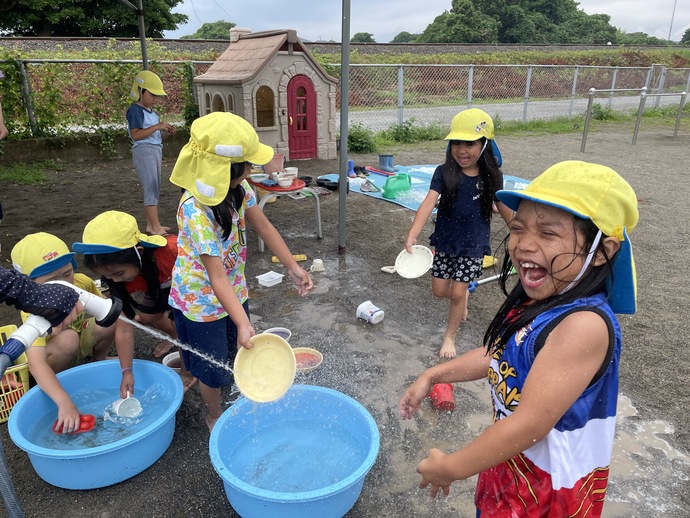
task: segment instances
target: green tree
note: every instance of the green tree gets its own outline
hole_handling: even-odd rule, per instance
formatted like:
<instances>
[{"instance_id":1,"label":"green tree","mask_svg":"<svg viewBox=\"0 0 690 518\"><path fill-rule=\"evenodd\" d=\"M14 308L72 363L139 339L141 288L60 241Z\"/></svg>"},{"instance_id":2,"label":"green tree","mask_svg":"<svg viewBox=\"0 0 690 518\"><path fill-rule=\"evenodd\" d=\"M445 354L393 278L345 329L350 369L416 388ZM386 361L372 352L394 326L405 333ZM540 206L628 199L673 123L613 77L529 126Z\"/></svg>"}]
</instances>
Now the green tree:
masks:
<instances>
[{"instance_id":1,"label":"green tree","mask_svg":"<svg viewBox=\"0 0 690 518\"><path fill-rule=\"evenodd\" d=\"M404 31L402 32L401 32L393 38L390 42L391 43L407 43L414 42L416 37L419 35L409 33L409 32Z\"/></svg>"},{"instance_id":2,"label":"green tree","mask_svg":"<svg viewBox=\"0 0 690 518\"><path fill-rule=\"evenodd\" d=\"M227 22L221 19L220 21L204 23L196 32L190 35L183 36L179 39L207 39L230 40L229 30L234 27L237 25L232 22Z\"/></svg>"},{"instance_id":3,"label":"green tree","mask_svg":"<svg viewBox=\"0 0 690 518\"><path fill-rule=\"evenodd\" d=\"M373 34L369 33L359 32L352 37L350 41L354 43L376 43L373 37Z\"/></svg>"},{"instance_id":4,"label":"green tree","mask_svg":"<svg viewBox=\"0 0 690 518\"><path fill-rule=\"evenodd\" d=\"M139 35L138 19L135 12L117 0L99 0L95 1L73 0L17 0L15 4L0 17L0 31L15 36L75 36L98 37L135 37ZM177 29L178 25L187 22L188 16L171 12L183 0L148 0L143 3L146 37L161 38L164 31Z\"/></svg>"},{"instance_id":5,"label":"green tree","mask_svg":"<svg viewBox=\"0 0 690 518\"><path fill-rule=\"evenodd\" d=\"M690 45L690 28L688 28L683 35L681 39L680 43L686 45Z\"/></svg>"},{"instance_id":6,"label":"green tree","mask_svg":"<svg viewBox=\"0 0 690 518\"><path fill-rule=\"evenodd\" d=\"M451 11L446 11L435 19L415 41L422 43L435 43L439 42L452 43L493 43L498 42L498 35L499 23L491 17L486 15L476 8L474 2L467 0L453 0Z\"/></svg>"}]
</instances>

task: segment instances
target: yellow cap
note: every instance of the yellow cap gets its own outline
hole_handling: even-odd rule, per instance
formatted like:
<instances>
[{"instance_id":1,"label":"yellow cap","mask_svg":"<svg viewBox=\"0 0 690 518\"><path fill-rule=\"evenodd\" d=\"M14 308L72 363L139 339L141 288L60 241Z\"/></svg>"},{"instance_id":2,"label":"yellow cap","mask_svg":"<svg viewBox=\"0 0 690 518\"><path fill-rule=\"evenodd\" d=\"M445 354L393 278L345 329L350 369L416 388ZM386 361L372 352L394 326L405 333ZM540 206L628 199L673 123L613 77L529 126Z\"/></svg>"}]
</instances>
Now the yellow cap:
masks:
<instances>
[{"instance_id":1,"label":"yellow cap","mask_svg":"<svg viewBox=\"0 0 690 518\"><path fill-rule=\"evenodd\" d=\"M140 100L140 88L147 90L153 94L159 96L165 96L167 95L163 88L162 82L159 76L152 72L145 70L138 73L135 77L131 91L130 96L135 102Z\"/></svg>"},{"instance_id":2,"label":"yellow cap","mask_svg":"<svg viewBox=\"0 0 690 518\"><path fill-rule=\"evenodd\" d=\"M11 252L11 257L14 269L33 278L48 274L71 262L76 271L77 264L73 254L62 240L51 234L41 232L26 236L15 245Z\"/></svg>"},{"instance_id":3,"label":"yellow cap","mask_svg":"<svg viewBox=\"0 0 690 518\"><path fill-rule=\"evenodd\" d=\"M521 200L525 199L562 209L580 218L591 220L601 231L604 235L618 238L622 245L614 258L612 282L608 286L609 302L615 313L636 313L636 274L631 245L627 233L636 227L639 216L636 194L630 185L617 173L611 168L597 164L578 161L563 161L549 168L535 179L523 190L502 190L497 192L498 199L513 210L517 210Z\"/></svg>"},{"instance_id":4,"label":"yellow cap","mask_svg":"<svg viewBox=\"0 0 690 518\"><path fill-rule=\"evenodd\" d=\"M244 162L260 165L268 163L273 157L274 152L272 148L261 143L255 130L247 121L236 115L228 112L215 112L196 119L191 125L189 142L182 148L172 172L170 180L173 184L188 190L203 204L209 206L218 205L226 196L230 186L231 177L230 167L231 163Z\"/></svg>"},{"instance_id":5,"label":"yellow cap","mask_svg":"<svg viewBox=\"0 0 690 518\"><path fill-rule=\"evenodd\" d=\"M476 141L483 137L491 140L494 136L494 126L491 117L485 112L476 108L471 108L458 113L451 122L450 133L446 136L444 140Z\"/></svg>"},{"instance_id":6,"label":"yellow cap","mask_svg":"<svg viewBox=\"0 0 690 518\"><path fill-rule=\"evenodd\" d=\"M138 224L133 216L119 211L107 211L93 218L84 229L82 242L75 242L72 246L73 251L87 255L106 254L121 251L139 245L150 248L164 246L168 243L165 237L158 235L149 236L139 231Z\"/></svg>"}]
</instances>

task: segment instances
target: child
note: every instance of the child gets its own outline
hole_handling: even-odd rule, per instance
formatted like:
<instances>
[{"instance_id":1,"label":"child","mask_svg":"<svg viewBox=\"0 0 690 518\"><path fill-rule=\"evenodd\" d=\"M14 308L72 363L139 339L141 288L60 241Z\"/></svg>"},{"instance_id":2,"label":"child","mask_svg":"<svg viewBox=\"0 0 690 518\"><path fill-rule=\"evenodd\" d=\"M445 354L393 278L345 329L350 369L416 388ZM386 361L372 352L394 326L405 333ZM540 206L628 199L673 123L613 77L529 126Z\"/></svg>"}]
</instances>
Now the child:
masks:
<instances>
[{"instance_id":1,"label":"child","mask_svg":"<svg viewBox=\"0 0 690 518\"><path fill-rule=\"evenodd\" d=\"M69 327L36 340L26 351L29 362L29 370L42 390L54 401L58 408L58 427L62 423L64 434L79 428L79 411L57 380L55 374L88 360L97 361L105 359L115 337L117 325L105 328L95 323L95 319L82 311ZM76 261L64 242L52 234L42 232L28 235L12 248L11 257L15 270L26 274L39 284L57 280L65 281L91 293L102 296L92 279L83 274L75 273ZM133 348L118 340L116 346L122 371L120 391L121 397L134 393L134 379L132 371ZM23 320L27 319L28 314L22 313Z\"/></svg>"},{"instance_id":2,"label":"child","mask_svg":"<svg viewBox=\"0 0 690 518\"><path fill-rule=\"evenodd\" d=\"M163 236L156 235L150 236L140 233L135 218L128 214L117 211L109 211L101 214L90 221L84 229L82 242L74 243L72 249L84 255L84 264L107 280L111 294L123 301L123 312L129 319L135 319L143 324L157 329L177 339L168 298L170 292L172 269L177 256L177 236L170 234ZM197 380L181 365L181 375L185 391L195 384ZM153 354L159 356L171 348L167 341L157 347Z\"/></svg>"},{"instance_id":3,"label":"child","mask_svg":"<svg viewBox=\"0 0 690 518\"><path fill-rule=\"evenodd\" d=\"M174 167L170 181L184 189L178 209L178 256L174 267L170 300L179 337L182 341L221 362L232 365L238 346L251 348L249 340L255 333L249 318L248 293L244 271L247 254L247 239L246 222L250 223L271 250L286 267L301 296L307 295L314 285L309 274L299 266L282 238L257 205L254 193L246 180L251 172L251 164L265 165L273 158L273 149L260 143L255 129L242 118L227 112L215 112L195 120L191 127L190 141L184 146ZM231 373L204 360L199 356L182 350L184 362L191 373L199 379L200 391L207 409L205 421L210 431L221 414L221 388L233 382Z\"/></svg>"},{"instance_id":4,"label":"child","mask_svg":"<svg viewBox=\"0 0 690 518\"><path fill-rule=\"evenodd\" d=\"M490 224L496 191L502 188L502 176L489 143L494 135L492 119L480 109L469 109L461 112L452 119L450 134L444 139L449 141L445 163L437 167L432 178L428 194L418 209L405 241L405 249L410 252L440 197L435 229L429 241L435 249L432 271L432 291L434 296L449 300L448 321L439 353L442 358L453 358L456 354L455 337L461 322L467 319L468 285L482 273L483 256L490 255ZM513 213L502 204L496 201L496 206L507 223Z\"/></svg>"},{"instance_id":5,"label":"child","mask_svg":"<svg viewBox=\"0 0 690 518\"><path fill-rule=\"evenodd\" d=\"M422 488L431 485L432 497L441 489L446 496L453 481L479 474L475 503L481 516L600 516L605 495L615 427L621 333L614 313L634 313L636 293L635 270L627 231L632 231L638 222L637 198L629 184L610 168L600 165L568 160L550 167L522 191L498 191L498 198L517 213L509 225L508 254L502 269L502 289L511 266L517 270L519 281L497 313L484 336L484 346L428 370L409 387L399 403L403 420L414 415L433 383L467 381L488 377L492 395L494 422L475 441L448 455L434 448L418 466Z\"/></svg>"},{"instance_id":6,"label":"child","mask_svg":"<svg viewBox=\"0 0 690 518\"><path fill-rule=\"evenodd\" d=\"M161 171L162 165L162 132L169 134L175 134L175 127L168 123L160 122L159 116L153 109L158 97L166 96L161 80L157 75L149 71L140 71L135 78L130 95L134 102L130 106L126 114L132 146L133 163L144 190L144 202L147 225L146 233L161 235L166 233L171 229L160 224L158 213L158 205L160 194Z\"/></svg>"}]
</instances>

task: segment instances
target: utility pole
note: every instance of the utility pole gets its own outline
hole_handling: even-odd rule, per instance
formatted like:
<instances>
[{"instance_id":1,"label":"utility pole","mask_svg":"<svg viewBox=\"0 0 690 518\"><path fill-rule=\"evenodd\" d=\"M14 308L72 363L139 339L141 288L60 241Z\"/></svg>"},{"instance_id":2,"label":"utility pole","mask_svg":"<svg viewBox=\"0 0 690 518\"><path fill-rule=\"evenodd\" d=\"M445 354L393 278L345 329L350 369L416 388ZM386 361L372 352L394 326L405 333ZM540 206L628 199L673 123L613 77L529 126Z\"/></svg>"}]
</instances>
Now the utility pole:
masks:
<instances>
[{"instance_id":1,"label":"utility pole","mask_svg":"<svg viewBox=\"0 0 690 518\"><path fill-rule=\"evenodd\" d=\"M674 4L671 21L669 31L668 40L670 44L672 30L675 14L676 7L677 3L677 0L674 0Z\"/></svg>"}]
</instances>

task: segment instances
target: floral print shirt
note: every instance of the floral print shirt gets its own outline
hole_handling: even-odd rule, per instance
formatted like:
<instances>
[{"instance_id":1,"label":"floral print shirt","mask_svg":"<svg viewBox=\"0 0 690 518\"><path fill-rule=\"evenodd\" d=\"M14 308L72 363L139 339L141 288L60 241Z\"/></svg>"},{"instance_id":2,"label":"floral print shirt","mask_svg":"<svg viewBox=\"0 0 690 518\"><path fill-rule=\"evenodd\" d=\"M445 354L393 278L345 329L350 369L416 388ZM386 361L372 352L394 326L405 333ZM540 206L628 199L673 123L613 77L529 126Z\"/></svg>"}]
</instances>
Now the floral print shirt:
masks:
<instances>
[{"instance_id":1,"label":"floral print shirt","mask_svg":"<svg viewBox=\"0 0 690 518\"><path fill-rule=\"evenodd\" d=\"M227 240L222 239L223 230L215 220L211 207L202 204L188 191L184 192L179 203L177 215L178 231L178 253L172 274L172 281L169 304L183 312L188 319L199 322L215 321L228 315L214 293L206 270L201 260L202 255L220 257L226 269L226 273L241 303L248 299L248 292L245 275L245 268L247 251L245 210L256 205L255 194L247 182L243 181L242 186L245 191L244 203L233 216L233 229Z\"/></svg>"}]
</instances>

